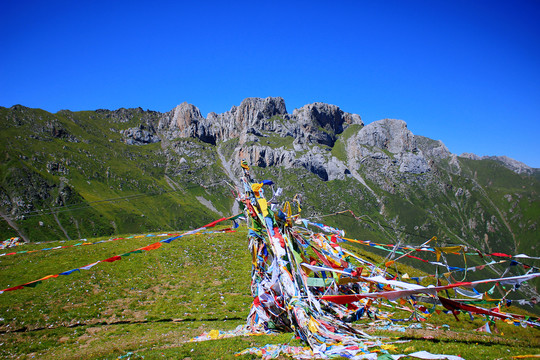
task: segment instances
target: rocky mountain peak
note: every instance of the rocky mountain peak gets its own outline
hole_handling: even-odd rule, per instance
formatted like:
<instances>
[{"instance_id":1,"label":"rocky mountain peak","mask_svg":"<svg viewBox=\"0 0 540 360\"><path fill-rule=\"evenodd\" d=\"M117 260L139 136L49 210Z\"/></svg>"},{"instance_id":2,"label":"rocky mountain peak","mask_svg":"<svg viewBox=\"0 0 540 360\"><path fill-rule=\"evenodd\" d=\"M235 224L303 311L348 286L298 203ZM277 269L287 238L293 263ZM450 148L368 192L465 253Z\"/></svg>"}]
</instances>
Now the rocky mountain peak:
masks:
<instances>
[{"instance_id":1,"label":"rocky mountain peak","mask_svg":"<svg viewBox=\"0 0 540 360\"><path fill-rule=\"evenodd\" d=\"M415 137L411 131L407 128L407 124L403 120L387 119L383 119L367 125L351 136L347 144L347 153L349 166L353 169L359 168L359 164L372 164L371 166L383 169L389 176L396 176L391 174L403 173L422 174L429 172L431 169L428 161L422 151L417 147L417 143Z\"/></svg>"},{"instance_id":2,"label":"rocky mountain peak","mask_svg":"<svg viewBox=\"0 0 540 360\"><path fill-rule=\"evenodd\" d=\"M258 133L261 131L276 131L276 124L269 120L276 116L287 116L287 112L284 99L280 97L268 97L264 99L260 98L245 98L239 106L234 106L228 111L221 114L217 114L213 112L209 113L207 119L208 123L211 124L217 140L226 140L234 138L240 138L240 143L247 142L249 133Z\"/></svg>"},{"instance_id":3,"label":"rocky mountain peak","mask_svg":"<svg viewBox=\"0 0 540 360\"><path fill-rule=\"evenodd\" d=\"M237 123L242 124L255 124L264 119L268 119L274 116L287 114L287 112L284 99L280 97L268 97L264 99L251 97L244 99L238 108L234 106L230 111L235 117Z\"/></svg>"},{"instance_id":4,"label":"rocky mountain peak","mask_svg":"<svg viewBox=\"0 0 540 360\"><path fill-rule=\"evenodd\" d=\"M318 102L295 109L292 116L288 114L284 99L280 97L257 98L251 97L243 100L239 106L233 106L229 111L219 114L213 112L209 113L206 119L202 117L199 109L193 105L186 103L181 104L171 111L163 115L159 122L158 130L170 139L178 137L195 137L210 143L214 143L239 137L240 144L250 141L257 141L253 136L262 136L269 133L284 137L291 136L295 138L297 144L303 145L312 143L333 146L338 134L342 133L348 126L353 124L364 125L359 115L344 112L337 106Z\"/></svg>"},{"instance_id":5,"label":"rocky mountain peak","mask_svg":"<svg viewBox=\"0 0 540 360\"><path fill-rule=\"evenodd\" d=\"M369 124L360 130L358 133L357 139L359 144L374 147L388 151L394 154L413 151L416 150L416 142L414 136L411 131L407 128L407 124L403 120L387 119L383 119Z\"/></svg>"},{"instance_id":6,"label":"rocky mountain peak","mask_svg":"<svg viewBox=\"0 0 540 360\"><path fill-rule=\"evenodd\" d=\"M200 122L203 118L199 109L195 106L186 102L184 102L173 109L172 120L172 126L176 126L178 129L183 130L189 127L194 123Z\"/></svg>"},{"instance_id":7,"label":"rocky mountain peak","mask_svg":"<svg viewBox=\"0 0 540 360\"><path fill-rule=\"evenodd\" d=\"M194 137L206 142L215 144L215 136L209 121L202 116L200 110L195 106L186 102L184 102L162 116L159 121L158 127L158 131L162 132L166 138L171 139L182 137Z\"/></svg>"},{"instance_id":8,"label":"rocky mountain peak","mask_svg":"<svg viewBox=\"0 0 540 360\"><path fill-rule=\"evenodd\" d=\"M359 115L347 113L341 110L338 106L319 102L304 105L304 106L293 111L292 118L300 128L297 136L299 143L318 143L332 147L336 140L336 135L342 133L346 127L353 124L364 125Z\"/></svg>"},{"instance_id":9,"label":"rocky mountain peak","mask_svg":"<svg viewBox=\"0 0 540 360\"><path fill-rule=\"evenodd\" d=\"M293 111L293 117L303 124L313 123L329 131L332 131L339 134L344 130L343 125L359 124L364 125L359 115L355 114L346 113L339 108L338 106L319 102L305 105L302 107Z\"/></svg>"}]
</instances>

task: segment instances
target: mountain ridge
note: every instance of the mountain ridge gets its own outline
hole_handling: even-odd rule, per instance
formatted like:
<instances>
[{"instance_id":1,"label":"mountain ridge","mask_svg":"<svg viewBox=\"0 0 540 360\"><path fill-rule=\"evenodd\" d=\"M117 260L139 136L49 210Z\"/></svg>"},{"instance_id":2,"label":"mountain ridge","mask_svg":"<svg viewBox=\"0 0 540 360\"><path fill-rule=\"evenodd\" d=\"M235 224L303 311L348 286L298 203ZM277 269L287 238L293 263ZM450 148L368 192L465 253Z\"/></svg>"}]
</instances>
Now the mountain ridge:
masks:
<instances>
[{"instance_id":1,"label":"mountain ridge","mask_svg":"<svg viewBox=\"0 0 540 360\"><path fill-rule=\"evenodd\" d=\"M171 113L178 109L182 109L183 106L191 107L197 115L196 117L208 121L223 117L223 114L234 113L239 106L233 105L230 110L224 113L218 114L212 111L208 113L206 117L202 115L198 107L187 102L183 102L171 110L166 112L161 112L153 110L144 110L140 107L134 108L126 108L122 107L115 110L106 109L86 110L76 112L93 111L106 114L106 117L113 119L120 116L120 122L127 122L126 116L129 112L134 111L140 113L146 113L164 115ZM509 157L505 155L488 155L480 156L469 152L465 152L457 156L475 160L483 160L488 159L498 161L511 170L520 173L524 173L531 174L540 171L540 168L534 168L518 160ZM322 104L340 109L338 106L320 102L316 102L311 104L307 104L300 108L295 109L293 113L299 111L308 106L312 106L318 104ZM19 109L23 108L32 110L40 110L42 109L27 107L21 104L17 104L10 107L0 107L6 109ZM360 115L352 113L344 113L352 116L357 117L362 125L369 125L362 122ZM72 110L63 109L53 114L72 113ZM246 98L243 102L250 99L261 100L273 99L275 98L269 97L265 99L259 98ZM290 115L286 110L283 98L277 97L276 99L281 99L285 108L284 115ZM137 135L129 134L130 129L126 129L127 137L137 137ZM374 120L372 123L389 119ZM428 137L420 135L414 135L417 137ZM140 143L148 143L149 141L143 141ZM440 142L444 145L441 140L435 140ZM153 133L157 133L154 128Z\"/></svg>"},{"instance_id":2,"label":"mountain ridge","mask_svg":"<svg viewBox=\"0 0 540 360\"><path fill-rule=\"evenodd\" d=\"M448 240L464 242L472 235L477 246L492 247L489 228L507 233L503 237L511 240L513 251L518 249L514 227L531 229L530 242L536 233L537 217L524 218L511 213L520 209L522 198L527 197L534 214L538 206L536 170L505 158L478 158L474 156L451 154L442 141L412 134L403 120L382 119L365 125L359 115L345 112L335 105L314 102L288 113L282 97L248 98L223 114L209 113L205 119L197 107L184 102L165 114L140 108L75 112L62 110L54 114L17 105L10 108L0 108L6 144L15 144L4 151L3 181L0 193L2 213L13 222L25 223L29 220L28 211L65 206L76 202L89 203L94 199L141 193L160 193L183 190L199 217L210 216L204 212L230 212L234 202L230 197L220 203L205 187L209 183L234 182L240 160L245 158L259 174L284 180L287 194L304 191L305 197L319 203L306 209L321 214L321 196L315 196L318 187L332 193L348 186L348 195L341 194L328 202L330 212L351 203L358 213L368 211L380 221L393 223L395 228L435 230L437 224L448 230ZM133 217L134 208L127 206L117 215L88 206L99 219L88 225L98 234L118 232L123 229L154 228L164 223L156 216ZM66 208L66 213L72 214L67 227L61 218L49 220L50 236L83 235L80 223L85 223ZM6 236L30 232L23 226L16 230L5 222L2 231ZM527 183L532 190L517 195L512 183ZM182 216L171 215L168 227L186 221ZM493 186L500 174L515 180L502 182L503 188ZM447 212L452 212L452 224L442 220ZM501 199L491 199L499 191L505 192ZM436 209L422 209L426 201ZM225 184L215 187L228 194ZM303 178L315 185L310 191ZM467 210L477 214L468 220ZM478 229L481 222L486 230L482 234ZM169 198L170 207L179 200ZM515 176L503 171L501 166L511 171ZM16 181L26 177L28 184ZM116 219L128 213L127 220ZM133 226L117 225L127 221ZM512 216L516 224L510 225Z\"/></svg>"}]
</instances>

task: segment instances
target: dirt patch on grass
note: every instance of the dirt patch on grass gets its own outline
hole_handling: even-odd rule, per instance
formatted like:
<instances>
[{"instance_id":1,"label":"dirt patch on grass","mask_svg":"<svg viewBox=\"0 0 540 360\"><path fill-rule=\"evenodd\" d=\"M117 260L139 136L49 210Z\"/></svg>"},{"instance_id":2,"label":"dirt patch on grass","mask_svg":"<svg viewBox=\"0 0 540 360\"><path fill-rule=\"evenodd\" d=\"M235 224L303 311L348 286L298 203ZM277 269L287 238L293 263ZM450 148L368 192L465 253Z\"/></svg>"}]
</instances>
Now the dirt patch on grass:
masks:
<instances>
[{"instance_id":1,"label":"dirt patch on grass","mask_svg":"<svg viewBox=\"0 0 540 360\"><path fill-rule=\"evenodd\" d=\"M85 303L73 303L75 304L71 304L63 306L62 309L66 311L73 309L87 306L87 304Z\"/></svg>"},{"instance_id":2,"label":"dirt patch on grass","mask_svg":"<svg viewBox=\"0 0 540 360\"><path fill-rule=\"evenodd\" d=\"M86 329L86 332L90 335L94 335L104 330L104 328L100 327L90 327Z\"/></svg>"}]
</instances>

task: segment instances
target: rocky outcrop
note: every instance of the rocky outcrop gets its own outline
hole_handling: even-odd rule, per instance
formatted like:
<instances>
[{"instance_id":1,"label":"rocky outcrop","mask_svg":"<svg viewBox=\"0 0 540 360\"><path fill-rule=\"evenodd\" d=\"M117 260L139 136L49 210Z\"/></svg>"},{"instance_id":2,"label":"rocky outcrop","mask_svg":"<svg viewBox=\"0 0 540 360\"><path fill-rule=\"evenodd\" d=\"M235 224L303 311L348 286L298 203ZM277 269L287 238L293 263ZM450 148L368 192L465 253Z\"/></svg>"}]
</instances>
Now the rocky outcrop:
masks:
<instances>
[{"instance_id":1,"label":"rocky outcrop","mask_svg":"<svg viewBox=\"0 0 540 360\"><path fill-rule=\"evenodd\" d=\"M473 160L482 160L482 157L479 156L473 153L463 153L459 156L461 157Z\"/></svg>"},{"instance_id":2,"label":"rocky outcrop","mask_svg":"<svg viewBox=\"0 0 540 360\"><path fill-rule=\"evenodd\" d=\"M157 135L153 129L147 129L141 125L140 127L125 129L122 133L125 139L125 143L129 145L144 145L159 142L160 138Z\"/></svg>"},{"instance_id":3,"label":"rocky outcrop","mask_svg":"<svg viewBox=\"0 0 540 360\"><path fill-rule=\"evenodd\" d=\"M333 156L319 152L315 153L307 153L300 157L295 163L296 167L303 167L316 175L324 181L334 180L338 179L343 180L346 176L350 176L351 173L344 163Z\"/></svg>"},{"instance_id":4,"label":"rocky outcrop","mask_svg":"<svg viewBox=\"0 0 540 360\"><path fill-rule=\"evenodd\" d=\"M357 171L361 163L370 162L376 164L381 168L389 168L394 167L403 173L423 174L430 171L430 166L422 151L417 146L415 137L407 127L406 123L402 120L384 119L372 123L364 127L350 138L347 145L347 153L349 165Z\"/></svg>"},{"instance_id":5,"label":"rocky outcrop","mask_svg":"<svg viewBox=\"0 0 540 360\"><path fill-rule=\"evenodd\" d=\"M52 137L65 140L71 142L76 143L80 142L79 141L74 135L70 134L64 126L56 119L53 120L46 123L47 132L49 132Z\"/></svg>"},{"instance_id":6,"label":"rocky outcrop","mask_svg":"<svg viewBox=\"0 0 540 360\"><path fill-rule=\"evenodd\" d=\"M253 145L245 148L237 148L234 155L239 163L243 158L249 163L262 168L277 166L282 166L288 168L293 167L296 157L296 151L286 150L282 148L273 148L269 146Z\"/></svg>"},{"instance_id":7,"label":"rocky outcrop","mask_svg":"<svg viewBox=\"0 0 540 360\"><path fill-rule=\"evenodd\" d=\"M374 147L382 150L386 150L394 154L417 150L414 136L411 131L407 129L407 124L402 120L383 119L383 120L376 121L366 126L359 131L356 137L356 141L360 146L369 147Z\"/></svg>"},{"instance_id":8,"label":"rocky outcrop","mask_svg":"<svg viewBox=\"0 0 540 360\"><path fill-rule=\"evenodd\" d=\"M164 114L159 122L158 129L170 140L182 137L192 137L197 138L205 142L214 144L219 141L223 141L238 138L240 145L253 140L253 136L265 136L269 134L284 137L290 136L295 138L297 144L301 147L307 144L319 144L333 146L339 134L350 125L355 124L364 125L359 115L343 112L338 106L321 103L314 103L295 110L292 115L288 114L282 97L269 97L264 99L260 98L247 98L238 106L234 106L227 112L220 114L212 112L205 119L201 114L198 108L190 104L184 103L179 105L172 111Z\"/></svg>"},{"instance_id":9,"label":"rocky outcrop","mask_svg":"<svg viewBox=\"0 0 540 360\"><path fill-rule=\"evenodd\" d=\"M533 169L525 164L521 162L506 156L488 156L484 158L486 158L492 160L497 161L505 166L509 169L519 174L531 174L533 173Z\"/></svg>"},{"instance_id":10,"label":"rocky outcrop","mask_svg":"<svg viewBox=\"0 0 540 360\"><path fill-rule=\"evenodd\" d=\"M357 170L368 159L373 162L372 166L380 169L385 168L390 172L417 174L424 174L430 171L429 162L421 149L417 145L417 140L407 127L405 121L386 119L374 122L364 127L359 115L344 112L337 106L318 102L306 105L293 111L292 115L288 114L284 100L278 97L262 98L246 98L241 104L222 114L210 113L205 119L194 105L185 103L181 104L160 119L158 130L169 140L180 138L197 138L205 142L213 144L232 139L239 139L234 156L246 158L250 163L260 167L279 166L305 168L325 180L341 179L351 175L350 169ZM326 151L334 146L340 135L351 125L360 125L359 130L351 135L345 145L347 158L345 163ZM424 141L420 141L429 157L442 157L449 156L449 152L441 141L431 145ZM271 144L265 146L261 140L270 136L293 137L292 148L277 148ZM320 145L327 146L325 151Z\"/></svg>"},{"instance_id":11,"label":"rocky outcrop","mask_svg":"<svg viewBox=\"0 0 540 360\"><path fill-rule=\"evenodd\" d=\"M378 120L365 127L359 115L344 112L338 106L317 102L295 109L292 114L287 113L284 99L280 97L269 97L265 98L245 98L239 106L233 106L229 111L219 114L212 112L205 118L196 106L183 102L170 112L161 115L157 128L160 136L170 140L181 138L196 138L206 143L212 144L238 138L236 156L246 156L251 163L261 167L280 166L306 168L324 180L341 179L366 166L376 171L383 171L396 179L399 174L423 175L431 172L433 163L445 159L450 159L448 163L455 173L462 171L457 159L442 142L412 134L404 121L390 119ZM327 150L334 147L341 134L351 125L360 125L358 131L348 134L344 145L346 160L340 160L321 150L325 145ZM506 157L479 157L473 154L464 154L461 156L476 159L491 159L501 163L515 172L531 174L533 169L522 163ZM156 135L142 129L129 129L124 132L127 143L141 144L159 141ZM292 148L277 148L263 138L276 137L293 137ZM121 111L118 116L125 118L130 114Z\"/></svg>"},{"instance_id":12,"label":"rocky outcrop","mask_svg":"<svg viewBox=\"0 0 540 360\"><path fill-rule=\"evenodd\" d=\"M322 151L319 147L314 147L311 152L300 154L293 150L289 150L282 148L273 148L269 146L253 145L245 148L239 147L236 149L235 156L239 163L243 158L249 163L262 168L280 166L287 168L303 168L313 173L325 181L338 179L342 179L351 174L345 164L327 152Z\"/></svg>"},{"instance_id":13,"label":"rocky outcrop","mask_svg":"<svg viewBox=\"0 0 540 360\"><path fill-rule=\"evenodd\" d=\"M426 137L415 135L414 137L418 148L422 151L426 158L435 159L437 160L451 158L452 154L441 140L434 140Z\"/></svg>"},{"instance_id":14,"label":"rocky outcrop","mask_svg":"<svg viewBox=\"0 0 540 360\"><path fill-rule=\"evenodd\" d=\"M430 167L425 157L421 154L406 153L402 153L400 157L400 164L399 171L403 173L422 174L426 173L430 171Z\"/></svg>"},{"instance_id":15,"label":"rocky outcrop","mask_svg":"<svg viewBox=\"0 0 540 360\"><path fill-rule=\"evenodd\" d=\"M207 118L208 122L212 124L213 130L218 140L226 140L234 138L239 138L241 143L248 141L248 134L261 135L261 132L270 131L282 136L287 136L287 129L276 118L282 119L287 118L287 112L284 100L280 97L269 97L264 99L258 98L248 98L243 100L239 107L234 106L228 111L221 114L209 113Z\"/></svg>"},{"instance_id":16,"label":"rocky outcrop","mask_svg":"<svg viewBox=\"0 0 540 360\"><path fill-rule=\"evenodd\" d=\"M139 107L137 108L120 108L116 110L98 109L96 113L114 123L125 123L133 120L134 119L140 119L141 123L147 125L149 124L159 117L160 114L158 112L149 110L144 110ZM71 112L68 110L62 110L59 112L69 117Z\"/></svg>"},{"instance_id":17,"label":"rocky outcrop","mask_svg":"<svg viewBox=\"0 0 540 360\"><path fill-rule=\"evenodd\" d=\"M316 143L332 147L337 139L337 135L342 133L347 126L354 124L364 125L359 115L355 114L345 113L338 106L317 102L315 103L306 105L301 108L294 110L292 117L294 124L294 135L299 143Z\"/></svg>"},{"instance_id":18,"label":"rocky outcrop","mask_svg":"<svg viewBox=\"0 0 540 360\"><path fill-rule=\"evenodd\" d=\"M483 156L481 157L475 154L471 153L462 153L459 157L467 158L473 160L491 160L495 161L499 163L518 174L525 174L530 175L534 173L534 169L521 162L506 156Z\"/></svg>"},{"instance_id":19,"label":"rocky outcrop","mask_svg":"<svg viewBox=\"0 0 540 360\"><path fill-rule=\"evenodd\" d=\"M185 138L189 137L198 138L205 142L215 144L216 142L216 138L213 131L211 122L202 116L199 109L193 105L186 102L184 102L171 111L163 115L159 121L158 126L158 131L162 132L167 139L172 140L176 138Z\"/></svg>"}]
</instances>

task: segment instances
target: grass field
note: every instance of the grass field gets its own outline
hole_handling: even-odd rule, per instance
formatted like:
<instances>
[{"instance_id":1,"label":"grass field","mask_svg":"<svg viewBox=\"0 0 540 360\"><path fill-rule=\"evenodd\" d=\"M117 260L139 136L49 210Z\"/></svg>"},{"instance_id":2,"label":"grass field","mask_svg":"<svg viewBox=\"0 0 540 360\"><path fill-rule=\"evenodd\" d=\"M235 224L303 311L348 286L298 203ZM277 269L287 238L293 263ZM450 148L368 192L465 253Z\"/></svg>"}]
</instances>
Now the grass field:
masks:
<instances>
[{"instance_id":1,"label":"grass field","mask_svg":"<svg viewBox=\"0 0 540 360\"><path fill-rule=\"evenodd\" d=\"M100 263L90 269L43 281L40 285L0 294L0 358L11 359L210 359L239 359L258 358L253 355L236 357L236 353L250 347L277 344L303 345L290 334L238 337L200 342L187 341L211 330L231 330L245 323L251 301L249 290L251 261L247 248L246 231L242 226L237 233L212 233L188 236L163 245L158 249L128 256L112 263ZM517 355L540 354L540 333L539 329L516 327L497 320L498 335L473 331L486 323L484 318L476 317L472 321L467 314L461 314L459 323L450 315L440 313L421 323L422 329L407 328L412 324L403 322L398 330L384 330L380 322L372 325L373 319L360 320L357 324L362 330L381 337L384 342L408 340L397 344L391 353L401 354L424 350L434 353L460 355L466 359L510 359ZM0 288L6 288L79 267L145 246L165 238L144 236L129 238L87 246L80 246L0 257ZM80 240L42 244L24 245L4 252L31 250L77 244ZM376 256L357 249L358 253L376 260ZM407 268L411 276L416 270ZM396 313L397 318L409 315ZM512 308L507 311L521 311Z\"/></svg>"}]
</instances>

